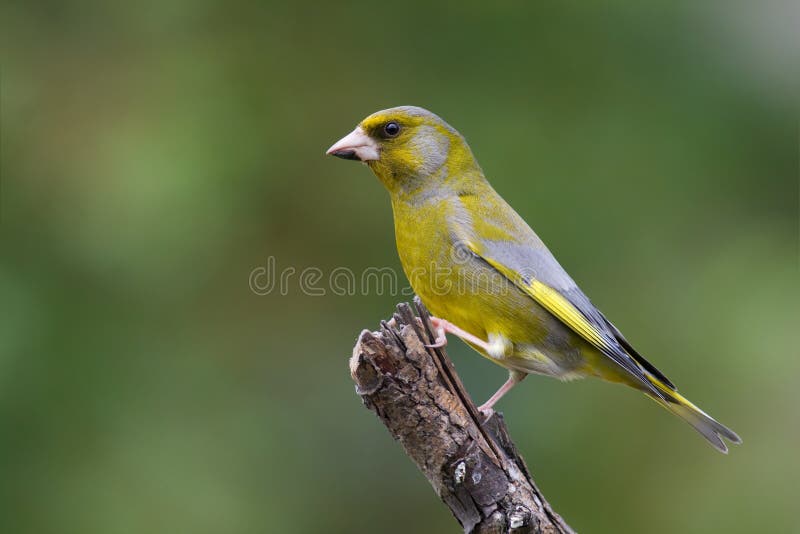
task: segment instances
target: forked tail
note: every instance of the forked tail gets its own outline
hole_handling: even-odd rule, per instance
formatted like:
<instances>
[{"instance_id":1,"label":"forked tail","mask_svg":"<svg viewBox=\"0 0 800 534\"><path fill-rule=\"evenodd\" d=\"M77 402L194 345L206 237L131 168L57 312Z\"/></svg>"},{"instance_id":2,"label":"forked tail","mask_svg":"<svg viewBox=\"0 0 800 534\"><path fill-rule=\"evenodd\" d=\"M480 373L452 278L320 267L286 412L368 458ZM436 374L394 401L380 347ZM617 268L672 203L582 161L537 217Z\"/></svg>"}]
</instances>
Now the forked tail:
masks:
<instances>
[{"instance_id":1,"label":"forked tail","mask_svg":"<svg viewBox=\"0 0 800 534\"><path fill-rule=\"evenodd\" d=\"M735 444L739 444L743 441L735 432L715 420L674 390L663 383L656 377L647 372L647 379L664 395L665 400L650 394L648 396L674 414L682 418L701 434L710 444L723 453L727 453L728 449L722 438L725 438Z\"/></svg>"}]
</instances>

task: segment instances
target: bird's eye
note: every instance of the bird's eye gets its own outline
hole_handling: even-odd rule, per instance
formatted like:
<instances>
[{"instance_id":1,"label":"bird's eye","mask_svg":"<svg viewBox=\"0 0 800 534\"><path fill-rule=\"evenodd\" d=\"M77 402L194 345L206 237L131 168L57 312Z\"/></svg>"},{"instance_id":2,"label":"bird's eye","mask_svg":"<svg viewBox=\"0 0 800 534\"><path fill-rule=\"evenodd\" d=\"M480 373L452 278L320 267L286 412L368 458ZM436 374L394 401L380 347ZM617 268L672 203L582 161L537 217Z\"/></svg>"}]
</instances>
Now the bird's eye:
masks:
<instances>
[{"instance_id":1,"label":"bird's eye","mask_svg":"<svg viewBox=\"0 0 800 534\"><path fill-rule=\"evenodd\" d=\"M388 122L383 128L384 134L388 137L395 137L399 134L400 130L400 126L395 122Z\"/></svg>"}]
</instances>

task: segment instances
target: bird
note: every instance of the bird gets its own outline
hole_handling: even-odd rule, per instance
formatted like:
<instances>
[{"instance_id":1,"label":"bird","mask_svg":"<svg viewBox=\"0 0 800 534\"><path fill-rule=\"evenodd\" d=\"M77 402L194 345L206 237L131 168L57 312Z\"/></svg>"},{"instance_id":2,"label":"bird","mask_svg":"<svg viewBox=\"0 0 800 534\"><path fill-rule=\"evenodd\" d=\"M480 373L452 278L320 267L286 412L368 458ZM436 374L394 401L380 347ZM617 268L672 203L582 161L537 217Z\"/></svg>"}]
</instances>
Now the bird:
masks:
<instances>
[{"instance_id":1,"label":"bird","mask_svg":"<svg viewBox=\"0 0 800 534\"><path fill-rule=\"evenodd\" d=\"M530 374L544 375L567 381L588 376L635 388L692 426L716 449L727 454L726 440L739 445L742 438L679 394L675 385L656 367L645 359L580 289L533 230L490 185L464 137L436 114L417 106L401 106L378 111L364 118L354 130L328 148L327 155L365 163L389 192L393 214L396 244L400 262L412 288L431 313L437 339L429 346L444 346L447 333L458 337L484 357L510 371L507 381L478 409L490 415L497 401Z\"/></svg>"}]
</instances>

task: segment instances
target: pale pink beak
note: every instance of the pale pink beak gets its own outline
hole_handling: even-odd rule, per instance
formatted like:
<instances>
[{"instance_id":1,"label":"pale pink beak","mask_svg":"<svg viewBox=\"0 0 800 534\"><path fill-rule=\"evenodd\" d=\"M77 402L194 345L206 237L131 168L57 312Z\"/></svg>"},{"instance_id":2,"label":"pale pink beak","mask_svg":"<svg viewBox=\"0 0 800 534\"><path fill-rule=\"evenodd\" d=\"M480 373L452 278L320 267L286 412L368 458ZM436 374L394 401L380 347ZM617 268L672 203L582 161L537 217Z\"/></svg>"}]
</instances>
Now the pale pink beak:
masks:
<instances>
[{"instance_id":1,"label":"pale pink beak","mask_svg":"<svg viewBox=\"0 0 800 534\"><path fill-rule=\"evenodd\" d=\"M360 126L355 129L355 130L337 142L327 150L326 154L345 159L358 160L363 162L379 160L379 147L376 141L367 135Z\"/></svg>"}]
</instances>

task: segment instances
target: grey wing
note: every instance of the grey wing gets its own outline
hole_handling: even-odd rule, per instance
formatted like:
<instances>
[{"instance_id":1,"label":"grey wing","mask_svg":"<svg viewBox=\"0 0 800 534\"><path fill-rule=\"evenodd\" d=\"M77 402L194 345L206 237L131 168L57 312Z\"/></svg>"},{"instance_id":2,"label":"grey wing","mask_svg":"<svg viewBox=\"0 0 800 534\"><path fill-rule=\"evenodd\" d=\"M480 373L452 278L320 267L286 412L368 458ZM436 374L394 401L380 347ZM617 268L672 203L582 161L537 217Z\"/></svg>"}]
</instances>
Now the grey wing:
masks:
<instances>
[{"instance_id":1,"label":"grey wing","mask_svg":"<svg viewBox=\"0 0 800 534\"><path fill-rule=\"evenodd\" d=\"M500 241L482 240L481 244L488 256L519 273L525 282L535 279L556 290L574 306L596 327L610 339L616 339L615 330L572 279L538 237L533 234L535 240L524 245L507 241Z\"/></svg>"},{"instance_id":2,"label":"grey wing","mask_svg":"<svg viewBox=\"0 0 800 534\"><path fill-rule=\"evenodd\" d=\"M557 291L565 298L595 327L610 349L603 352L637 378L646 388L659 397L664 397L647 379L643 371L648 371L673 389L672 383L659 371L636 352L619 331L593 304L561 266L539 238L529 229L533 237L527 239L525 245L508 241L481 240L481 246L487 256L520 274L523 283L528 284L533 280L537 280Z\"/></svg>"}]
</instances>

